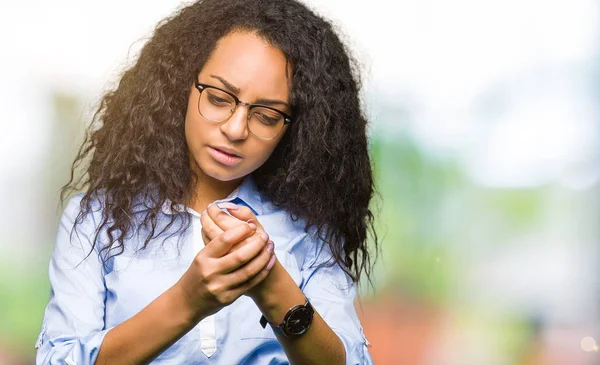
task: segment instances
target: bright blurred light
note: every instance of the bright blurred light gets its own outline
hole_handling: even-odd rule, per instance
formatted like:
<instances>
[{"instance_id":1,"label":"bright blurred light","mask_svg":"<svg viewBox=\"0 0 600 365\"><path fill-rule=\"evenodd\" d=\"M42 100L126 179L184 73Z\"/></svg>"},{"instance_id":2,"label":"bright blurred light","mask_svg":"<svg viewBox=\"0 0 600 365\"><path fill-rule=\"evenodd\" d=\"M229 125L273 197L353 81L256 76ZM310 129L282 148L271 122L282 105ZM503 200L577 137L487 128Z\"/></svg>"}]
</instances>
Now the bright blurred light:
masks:
<instances>
[{"instance_id":1,"label":"bright blurred light","mask_svg":"<svg viewBox=\"0 0 600 365\"><path fill-rule=\"evenodd\" d=\"M581 341L581 347L583 351L588 352L596 352L598 351L598 347L594 338L590 337L584 337Z\"/></svg>"}]
</instances>

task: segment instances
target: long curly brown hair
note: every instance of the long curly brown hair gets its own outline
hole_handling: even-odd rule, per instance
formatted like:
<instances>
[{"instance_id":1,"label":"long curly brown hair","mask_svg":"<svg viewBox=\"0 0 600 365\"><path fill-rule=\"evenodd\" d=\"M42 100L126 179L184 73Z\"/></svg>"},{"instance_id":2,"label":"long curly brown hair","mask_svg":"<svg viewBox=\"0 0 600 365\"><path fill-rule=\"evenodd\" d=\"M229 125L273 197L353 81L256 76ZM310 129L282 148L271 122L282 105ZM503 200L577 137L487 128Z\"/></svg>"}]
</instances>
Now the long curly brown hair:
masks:
<instances>
[{"instance_id":1,"label":"long curly brown hair","mask_svg":"<svg viewBox=\"0 0 600 365\"><path fill-rule=\"evenodd\" d=\"M123 73L117 86L102 96L72 167L70 180L61 190L61 202L74 191L85 190L73 228L90 212L93 199L101 199L104 214L92 245L98 241L98 233L105 227L110 241L100 249L110 254L107 259L124 251L124 238L136 228L150 227L144 246L171 226L180 215L176 210L166 228L157 233L157 218L164 201L179 202L188 201L195 176L191 170L184 130L185 117L190 88L220 38L234 30L252 31L283 52L293 68L290 96L295 120L268 160L252 174L261 193L275 205L287 211L293 220L304 219L306 230L313 229L329 246L336 262L357 282L363 272L371 279L372 264L378 248L373 215L369 205L375 191L367 141L367 121L359 99L360 77L356 61L352 59L330 23L296 0L200 0L179 10L158 24L152 36L143 47L134 65ZM152 202L141 224L135 224L133 209L140 195ZM189 228L189 219L182 213L184 224L181 229Z\"/></svg>"}]
</instances>

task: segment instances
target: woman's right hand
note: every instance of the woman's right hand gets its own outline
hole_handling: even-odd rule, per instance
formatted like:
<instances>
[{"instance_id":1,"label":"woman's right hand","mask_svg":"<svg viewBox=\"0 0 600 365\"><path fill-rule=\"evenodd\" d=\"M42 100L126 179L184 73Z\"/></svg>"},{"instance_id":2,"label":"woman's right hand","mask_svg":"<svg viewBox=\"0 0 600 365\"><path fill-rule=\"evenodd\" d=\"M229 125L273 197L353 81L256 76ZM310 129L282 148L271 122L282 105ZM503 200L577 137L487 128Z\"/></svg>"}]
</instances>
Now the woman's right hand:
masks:
<instances>
[{"instance_id":1,"label":"woman's right hand","mask_svg":"<svg viewBox=\"0 0 600 365\"><path fill-rule=\"evenodd\" d=\"M180 288L184 302L189 309L194 320L198 321L207 316L216 313L225 306L229 305L248 290L263 280L270 271L266 268L273 254L273 249L266 234L256 234L256 224L239 221L241 223L224 231L215 237L197 254L189 268L183 275L176 285ZM231 248L237 245L236 249L230 252Z\"/></svg>"}]
</instances>

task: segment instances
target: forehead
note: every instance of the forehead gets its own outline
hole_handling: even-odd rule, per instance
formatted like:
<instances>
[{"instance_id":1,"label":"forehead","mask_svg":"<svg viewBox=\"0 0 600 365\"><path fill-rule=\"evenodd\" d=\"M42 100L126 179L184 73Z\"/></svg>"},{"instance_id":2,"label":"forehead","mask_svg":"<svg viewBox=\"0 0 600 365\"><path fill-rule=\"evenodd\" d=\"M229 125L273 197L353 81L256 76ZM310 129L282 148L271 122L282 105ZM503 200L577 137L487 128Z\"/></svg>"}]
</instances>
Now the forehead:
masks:
<instances>
[{"instance_id":1,"label":"forehead","mask_svg":"<svg viewBox=\"0 0 600 365\"><path fill-rule=\"evenodd\" d=\"M215 79L209 75L217 75L223 78L240 90L240 97L271 97L288 101L291 70L291 66L287 61L283 52L266 41L253 33L239 31L228 34L219 40L216 47L202 69L199 76L202 82L214 83Z\"/></svg>"}]
</instances>

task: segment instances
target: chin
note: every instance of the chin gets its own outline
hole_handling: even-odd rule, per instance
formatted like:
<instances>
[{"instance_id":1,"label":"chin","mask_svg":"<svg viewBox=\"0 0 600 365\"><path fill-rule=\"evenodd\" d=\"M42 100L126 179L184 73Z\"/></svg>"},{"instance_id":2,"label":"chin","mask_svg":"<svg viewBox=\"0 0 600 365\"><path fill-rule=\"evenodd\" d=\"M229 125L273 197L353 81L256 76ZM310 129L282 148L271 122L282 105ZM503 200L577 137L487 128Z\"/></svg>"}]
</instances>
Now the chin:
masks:
<instances>
[{"instance_id":1,"label":"chin","mask_svg":"<svg viewBox=\"0 0 600 365\"><path fill-rule=\"evenodd\" d=\"M234 181L235 180L240 179L246 176L248 174L244 175L231 175L219 174L215 174L213 175L208 175L211 177L216 180L224 182Z\"/></svg>"},{"instance_id":2,"label":"chin","mask_svg":"<svg viewBox=\"0 0 600 365\"><path fill-rule=\"evenodd\" d=\"M200 165L200 169L202 170L204 174L213 179L225 182L231 181L243 178L251 172L245 172L238 168L232 169L228 169L224 167L220 166L215 166L211 164L208 166L204 165Z\"/></svg>"}]
</instances>

